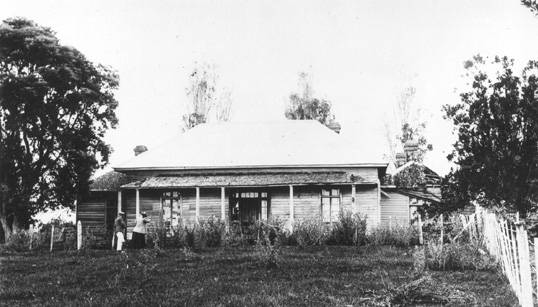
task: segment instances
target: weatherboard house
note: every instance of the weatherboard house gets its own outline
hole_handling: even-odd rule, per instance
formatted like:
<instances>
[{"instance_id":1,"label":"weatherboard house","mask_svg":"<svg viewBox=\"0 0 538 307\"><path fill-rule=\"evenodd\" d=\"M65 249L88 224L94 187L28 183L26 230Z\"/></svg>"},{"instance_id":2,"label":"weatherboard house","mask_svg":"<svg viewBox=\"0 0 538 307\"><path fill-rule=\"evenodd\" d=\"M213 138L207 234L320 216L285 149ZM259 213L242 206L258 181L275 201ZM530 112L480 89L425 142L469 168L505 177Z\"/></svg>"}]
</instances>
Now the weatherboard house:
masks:
<instances>
[{"instance_id":1,"label":"weatherboard house","mask_svg":"<svg viewBox=\"0 0 538 307\"><path fill-rule=\"evenodd\" d=\"M313 218L318 218L327 223L336 221L341 210L362 213L366 218L369 229L393 223L410 224L409 197L396 191L383 189L381 182L388 164L381 159L368 156L365 149L370 144L362 144L359 135L354 139L343 139L341 135L316 121L306 120L291 120L270 122L230 122L200 125L159 146L145 151L146 147L136 146L135 157L125 163L114 167L113 171L95 179L91 187L90 196L78 202L77 217L84 226L95 225L106 225L110 230L118 210L126 212L129 238L138 213L145 211L151 217L153 226L165 225L167 230L182 225L192 225L201 220L216 217L228 223L239 223L243 225L259 220L277 218L287 221L291 228L294 221Z\"/></svg>"}]
</instances>

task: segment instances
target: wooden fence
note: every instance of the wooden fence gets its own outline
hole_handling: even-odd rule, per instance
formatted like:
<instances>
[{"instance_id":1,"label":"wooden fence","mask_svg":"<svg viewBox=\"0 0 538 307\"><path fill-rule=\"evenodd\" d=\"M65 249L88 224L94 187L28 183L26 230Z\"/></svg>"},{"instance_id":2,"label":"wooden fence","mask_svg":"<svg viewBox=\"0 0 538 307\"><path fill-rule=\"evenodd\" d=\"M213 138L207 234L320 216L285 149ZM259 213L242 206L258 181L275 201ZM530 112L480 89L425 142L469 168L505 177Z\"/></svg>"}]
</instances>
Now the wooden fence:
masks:
<instances>
[{"instance_id":1,"label":"wooden fence","mask_svg":"<svg viewBox=\"0 0 538 307\"><path fill-rule=\"evenodd\" d=\"M535 300L535 296L538 291L537 272L538 262L537 255L534 251L536 244L538 244L538 238L534 238L534 242L529 241L528 234L523 222L518 219L515 221L511 221L477 205L475 213L465 217L462 216L462 222L470 237L476 240L481 240L487 250L498 262L504 275L505 275L518 299L521 306L525 307L534 305Z\"/></svg>"}]
</instances>

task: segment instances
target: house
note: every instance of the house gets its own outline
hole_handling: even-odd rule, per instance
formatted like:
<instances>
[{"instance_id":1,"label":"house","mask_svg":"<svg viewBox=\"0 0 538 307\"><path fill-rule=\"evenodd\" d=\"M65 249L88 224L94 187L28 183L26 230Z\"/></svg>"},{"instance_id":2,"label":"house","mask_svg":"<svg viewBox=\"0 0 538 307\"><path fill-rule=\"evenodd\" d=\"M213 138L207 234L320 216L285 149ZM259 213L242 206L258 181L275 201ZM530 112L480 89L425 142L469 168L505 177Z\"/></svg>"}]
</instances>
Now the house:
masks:
<instances>
[{"instance_id":1,"label":"house","mask_svg":"<svg viewBox=\"0 0 538 307\"><path fill-rule=\"evenodd\" d=\"M245 225L254 221L277 217L286 221L291 228L296 219L318 218L327 223L337 221L340 210L348 210L366 215L368 228L372 229L392 220L409 224L409 198L390 195L382 190L380 179L385 176L387 163L378 157L368 155L360 148L371 144L362 144L358 135L355 143L341 138L339 134L316 121L306 120L289 120L270 122L230 122L200 125L154 148L137 147L135 155L131 160L114 167L114 171L97 178L92 185L90 198L78 202L77 217L84 225L108 225L111 229L113 219L119 209L127 213L129 239L138 212L145 211L151 216L151 227L162 227L170 231L181 225L192 225L211 216L217 217L227 222ZM389 195L391 200L385 200L384 195Z\"/></svg>"},{"instance_id":2,"label":"house","mask_svg":"<svg viewBox=\"0 0 538 307\"><path fill-rule=\"evenodd\" d=\"M410 216L413 216L418 209L426 205L437 204L442 203L441 192L441 184L442 178L434 171L427 166L420 162L413 160L419 147L412 141L408 141L404 146L404 152L396 154L396 160L395 167L388 167L387 175L383 181L382 190L386 193L387 202L392 202L388 199L396 197L402 201L406 198L409 203Z\"/></svg>"}]
</instances>

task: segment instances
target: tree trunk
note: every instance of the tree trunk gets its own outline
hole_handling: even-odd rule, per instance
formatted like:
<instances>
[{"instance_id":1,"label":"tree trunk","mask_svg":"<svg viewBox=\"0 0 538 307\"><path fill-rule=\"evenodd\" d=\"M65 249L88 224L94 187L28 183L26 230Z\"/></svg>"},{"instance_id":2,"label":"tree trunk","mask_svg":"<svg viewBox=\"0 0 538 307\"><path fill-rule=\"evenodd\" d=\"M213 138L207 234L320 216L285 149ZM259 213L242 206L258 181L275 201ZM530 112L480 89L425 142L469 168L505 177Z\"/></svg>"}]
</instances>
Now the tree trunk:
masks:
<instances>
[{"instance_id":1,"label":"tree trunk","mask_svg":"<svg viewBox=\"0 0 538 307\"><path fill-rule=\"evenodd\" d=\"M7 217L3 215L0 212L0 223L2 226L3 231L4 235L4 241L2 242L7 242L10 237L12 233L7 221ZM1 243L1 239L0 241Z\"/></svg>"}]
</instances>

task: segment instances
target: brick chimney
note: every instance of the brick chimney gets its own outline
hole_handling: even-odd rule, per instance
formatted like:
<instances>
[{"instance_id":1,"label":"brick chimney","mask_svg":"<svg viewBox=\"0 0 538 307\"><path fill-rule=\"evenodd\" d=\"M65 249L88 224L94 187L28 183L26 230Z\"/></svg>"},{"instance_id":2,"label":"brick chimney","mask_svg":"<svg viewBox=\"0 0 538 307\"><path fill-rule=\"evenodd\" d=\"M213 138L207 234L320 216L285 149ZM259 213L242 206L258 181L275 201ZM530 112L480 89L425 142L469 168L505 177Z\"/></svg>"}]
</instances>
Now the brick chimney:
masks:
<instances>
[{"instance_id":1,"label":"brick chimney","mask_svg":"<svg viewBox=\"0 0 538 307\"><path fill-rule=\"evenodd\" d=\"M398 154L397 152L395 159L395 163L397 168L403 165L407 162L406 155L404 153L400 152Z\"/></svg>"},{"instance_id":2,"label":"brick chimney","mask_svg":"<svg viewBox=\"0 0 538 307\"><path fill-rule=\"evenodd\" d=\"M142 153L147 151L149 149L144 145L138 145L132 150L134 150L135 156L137 156Z\"/></svg>"},{"instance_id":3,"label":"brick chimney","mask_svg":"<svg viewBox=\"0 0 538 307\"><path fill-rule=\"evenodd\" d=\"M406 162L415 160L416 156L417 153L419 149L418 142L410 139L411 140L407 140L404 145L404 153L406 158Z\"/></svg>"}]
</instances>

